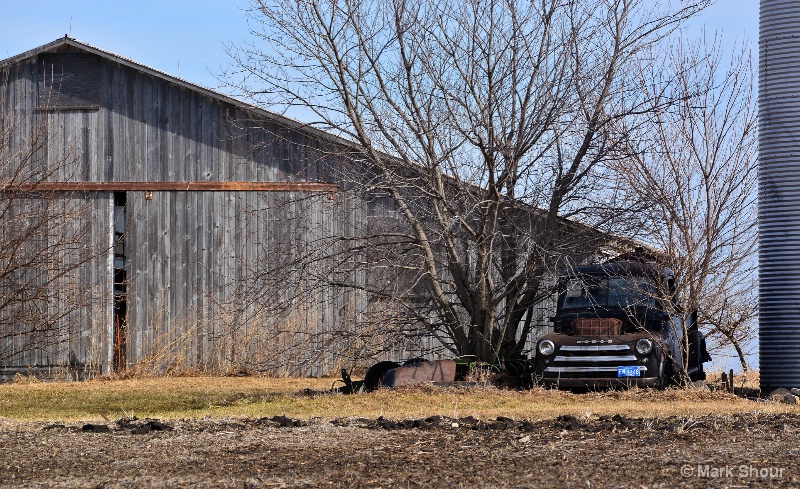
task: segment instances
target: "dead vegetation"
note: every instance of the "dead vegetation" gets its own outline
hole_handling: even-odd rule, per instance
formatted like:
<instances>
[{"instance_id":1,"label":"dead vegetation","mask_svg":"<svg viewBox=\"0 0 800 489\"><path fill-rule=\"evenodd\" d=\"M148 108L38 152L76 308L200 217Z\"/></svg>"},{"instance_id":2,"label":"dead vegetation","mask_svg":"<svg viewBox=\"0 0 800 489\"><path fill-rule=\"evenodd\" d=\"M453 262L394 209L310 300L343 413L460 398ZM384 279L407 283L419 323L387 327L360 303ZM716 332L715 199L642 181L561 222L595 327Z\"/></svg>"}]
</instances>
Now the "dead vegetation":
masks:
<instances>
[{"instance_id":1,"label":"dead vegetation","mask_svg":"<svg viewBox=\"0 0 800 489\"><path fill-rule=\"evenodd\" d=\"M168 419L212 417L259 417L284 415L299 419L357 417L425 418L431 416L473 416L480 419L493 419L499 416L538 420L567 415L613 415L621 413L627 416L682 416L707 414L726 415L752 412L797 413L800 407L761 400L754 396L743 396L757 391L747 382L733 394L722 389L669 389L662 391L645 389L593 392L581 394L544 389L516 390L495 387L486 382L470 387L436 387L428 385L348 395L328 393L336 382L334 378L273 378L258 376L191 376L124 379L109 377L82 382L38 382L25 378L16 383L0 385L0 417L27 420L97 420L105 416L111 419L133 416ZM712 375L710 385L716 386Z\"/></svg>"},{"instance_id":2,"label":"dead vegetation","mask_svg":"<svg viewBox=\"0 0 800 489\"><path fill-rule=\"evenodd\" d=\"M1 487L178 487L318 487L332 484L336 487L697 487L741 485L756 487L796 487L800 479L795 463L800 426L800 406L746 398L722 389L623 390L580 394L536 388L524 391L495 388L487 382L468 388L422 386L351 395L326 393L334 379L189 376L77 382L42 382L26 380L0 386L0 451ZM732 467L712 480L704 471L706 467ZM740 478L739 467L757 470Z\"/></svg>"}]
</instances>

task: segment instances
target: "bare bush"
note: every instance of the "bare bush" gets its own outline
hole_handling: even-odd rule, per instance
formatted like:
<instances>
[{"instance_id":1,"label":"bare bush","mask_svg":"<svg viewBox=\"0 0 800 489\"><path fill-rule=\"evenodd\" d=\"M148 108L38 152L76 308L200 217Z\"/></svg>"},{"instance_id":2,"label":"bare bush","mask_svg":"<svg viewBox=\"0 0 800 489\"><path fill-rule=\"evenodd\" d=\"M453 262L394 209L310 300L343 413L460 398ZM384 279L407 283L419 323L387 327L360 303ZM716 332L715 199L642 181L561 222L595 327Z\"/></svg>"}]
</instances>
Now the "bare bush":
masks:
<instances>
[{"instance_id":1,"label":"bare bush","mask_svg":"<svg viewBox=\"0 0 800 489\"><path fill-rule=\"evenodd\" d=\"M0 364L20 367L60 365L91 370L99 368L101 351L97 346L99 339L86 329L86 312L104 292L96 286L88 284L86 267L109 247L109 243L97 243L92 237L90 210L96 201L95 196L72 192L40 192L35 190L36 184L62 176L72 168L75 157L71 154L46 161L43 156L48 134L42 125L26 130L18 121L15 109L6 106L5 98L0 95ZM0 94L4 93L5 82L0 81ZM78 356L75 350L78 346L82 350Z\"/></svg>"},{"instance_id":2,"label":"bare bush","mask_svg":"<svg viewBox=\"0 0 800 489\"><path fill-rule=\"evenodd\" d=\"M733 348L743 369L748 370L745 346L752 341L757 329L756 208L757 184L757 129L754 67L749 52L744 48L728 57L724 55L718 38L710 46L704 41L689 43L678 39L675 44L652 54L665 61L658 70L643 70L636 88L650 98L662 100L661 108L643 116L619 121L619 129L629 138L630 154L615 163L618 174L630 192L628 196L643 209L632 217L640 230L639 238L663 251L668 264L680 279L678 292L687 308L698 310L701 324L720 352L727 348Z\"/></svg>"}]
</instances>

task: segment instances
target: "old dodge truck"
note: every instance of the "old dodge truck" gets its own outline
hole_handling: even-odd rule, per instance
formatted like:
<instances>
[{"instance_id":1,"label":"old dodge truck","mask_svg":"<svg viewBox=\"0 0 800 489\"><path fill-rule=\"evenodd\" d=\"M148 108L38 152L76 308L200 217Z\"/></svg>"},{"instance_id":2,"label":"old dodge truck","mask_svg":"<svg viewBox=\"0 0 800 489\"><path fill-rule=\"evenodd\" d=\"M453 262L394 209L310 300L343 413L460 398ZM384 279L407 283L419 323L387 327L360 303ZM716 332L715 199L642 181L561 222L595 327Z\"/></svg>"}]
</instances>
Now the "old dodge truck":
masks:
<instances>
[{"instance_id":1,"label":"old dodge truck","mask_svg":"<svg viewBox=\"0 0 800 489\"><path fill-rule=\"evenodd\" d=\"M596 265L578 266L573 274L560 279L556 314L553 319L554 331L537 340L535 353L534 380L541 385L559 388L593 389L619 386L664 387L672 383L704 380L703 363L710 360L702 333L698 329L696 313L685 313L677 301L675 276L671 269L651 263L633 260L619 260Z\"/></svg>"}]
</instances>

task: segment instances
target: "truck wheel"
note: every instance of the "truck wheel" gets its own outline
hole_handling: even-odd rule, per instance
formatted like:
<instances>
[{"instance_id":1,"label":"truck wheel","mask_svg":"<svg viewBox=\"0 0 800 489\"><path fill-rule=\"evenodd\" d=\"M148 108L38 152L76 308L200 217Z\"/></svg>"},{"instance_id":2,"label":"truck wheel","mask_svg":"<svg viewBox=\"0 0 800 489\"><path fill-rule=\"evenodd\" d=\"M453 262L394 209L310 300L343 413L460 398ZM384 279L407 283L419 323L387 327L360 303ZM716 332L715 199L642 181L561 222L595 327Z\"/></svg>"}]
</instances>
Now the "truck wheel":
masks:
<instances>
[{"instance_id":1,"label":"truck wheel","mask_svg":"<svg viewBox=\"0 0 800 489\"><path fill-rule=\"evenodd\" d=\"M675 364L674 362L670 362L670 371L668 377L668 385L674 385L680 387L684 387L686 383L686 376L681 365Z\"/></svg>"},{"instance_id":2,"label":"truck wheel","mask_svg":"<svg viewBox=\"0 0 800 489\"><path fill-rule=\"evenodd\" d=\"M697 369L693 373L689 375L689 378L691 382L701 382L706 380L706 375L702 367L702 362Z\"/></svg>"},{"instance_id":3,"label":"truck wheel","mask_svg":"<svg viewBox=\"0 0 800 489\"><path fill-rule=\"evenodd\" d=\"M671 382L671 366L668 370L665 365L666 361L661 361L659 364L659 370L658 377L659 381L657 386L658 390L664 390Z\"/></svg>"},{"instance_id":4,"label":"truck wheel","mask_svg":"<svg viewBox=\"0 0 800 489\"><path fill-rule=\"evenodd\" d=\"M371 392L378 388L382 385L383 377L388 371L401 366L399 363L388 361L382 361L369 368L364 379L364 388L367 392Z\"/></svg>"}]
</instances>

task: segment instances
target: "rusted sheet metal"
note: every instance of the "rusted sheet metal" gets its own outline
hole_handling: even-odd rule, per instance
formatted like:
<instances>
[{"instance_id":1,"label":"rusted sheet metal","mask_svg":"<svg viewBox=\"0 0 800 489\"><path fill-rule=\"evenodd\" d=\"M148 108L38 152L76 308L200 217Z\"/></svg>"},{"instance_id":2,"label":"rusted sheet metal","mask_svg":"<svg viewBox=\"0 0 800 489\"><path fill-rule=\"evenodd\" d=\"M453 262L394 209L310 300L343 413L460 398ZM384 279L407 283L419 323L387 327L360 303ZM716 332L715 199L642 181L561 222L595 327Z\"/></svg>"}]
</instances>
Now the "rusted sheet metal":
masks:
<instances>
[{"instance_id":1,"label":"rusted sheet metal","mask_svg":"<svg viewBox=\"0 0 800 489\"><path fill-rule=\"evenodd\" d=\"M585 318L573 320L573 325L574 333L579 336L613 336L621 334L622 321L614 318Z\"/></svg>"},{"instance_id":2,"label":"rusted sheet metal","mask_svg":"<svg viewBox=\"0 0 800 489\"><path fill-rule=\"evenodd\" d=\"M411 365L399 367L391 370L386 373L383 379L383 385L390 387L398 387L428 382L452 382L455 380L456 368L456 363L452 360L441 360L435 361L423 362Z\"/></svg>"},{"instance_id":3,"label":"rusted sheet metal","mask_svg":"<svg viewBox=\"0 0 800 489\"><path fill-rule=\"evenodd\" d=\"M166 191L260 191L283 192L338 192L338 184L314 182L223 182L195 181L193 182L34 182L13 183L0 186L0 190L11 191Z\"/></svg>"}]
</instances>

